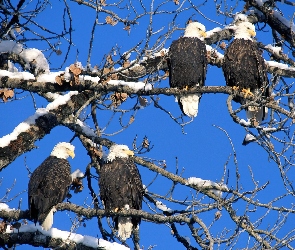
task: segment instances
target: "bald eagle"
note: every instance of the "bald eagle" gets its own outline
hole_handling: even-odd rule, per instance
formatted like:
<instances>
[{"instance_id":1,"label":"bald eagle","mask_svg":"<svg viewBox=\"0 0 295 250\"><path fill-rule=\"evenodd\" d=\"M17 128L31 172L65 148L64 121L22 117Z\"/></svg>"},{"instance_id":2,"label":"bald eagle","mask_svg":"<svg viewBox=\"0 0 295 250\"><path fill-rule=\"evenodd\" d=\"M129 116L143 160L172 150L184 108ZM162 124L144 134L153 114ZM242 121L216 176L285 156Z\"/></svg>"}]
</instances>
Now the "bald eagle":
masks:
<instances>
[{"instance_id":1,"label":"bald eagle","mask_svg":"<svg viewBox=\"0 0 295 250\"><path fill-rule=\"evenodd\" d=\"M204 41L204 37L206 37L205 26L197 22L192 22L187 25L184 36L172 42L170 47L167 61L169 70L169 83L171 88L177 88L181 90L185 89L188 90L193 87L200 86L204 86L207 66L206 47ZM183 114L192 117L196 117L198 112L198 107L201 96L200 92L195 94L188 94L177 96L178 103Z\"/></svg>"},{"instance_id":2,"label":"bald eagle","mask_svg":"<svg viewBox=\"0 0 295 250\"><path fill-rule=\"evenodd\" d=\"M110 149L106 161L102 166L100 170L99 186L100 188L100 198L104 205L106 211L120 211L131 209L135 209L140 210L142 207L142 202L144 191L140 174L137 167L129 156L133 156L135 154L125 145L113 145ZM124 241L130 237L133 229L137 229L140 222L140 218L128 217L114 217L113 220L119 236Z\"/></svg>"},{"instance_id":3,"label":"bald eagle","mask_svg":"<svg viewBox=\"0 0 295 250\"><path fill-rule=\"evenodd\" d=\"M74 146L69 143L61 142L54 147L49 157L47 157L39 167L35 169L30 178L28 186L28 197L30 217L36 225L37 220L41 226L46 230L48 230L52 227L53 221L53 212L55 212L55 205L63 201L68 193L68 189L72 182L71 172L71 168L67 159L70 155L74 159Z\"/></svg>"},{"instance_id":4,"label":"bald eagle","mask_svg":"<svg viewBox=\"0 0 295 250\"><path fill-rule=\"evenodd\" d=\"M249 95L254 96L258 96L269 97L267 70L265 62L257 44L252 38L256 35L254 25L249 22L240 22L234 26L234 40L228 47L225 52L224 57L223 70L227 85L243 92L246 97ZM261 123L267 116L267 107L247 106L246 113L248 119L257 123ZM242 104L246 104L246 99L239 97L237 97L233 100Z\"/></svg>"}]
</instances>

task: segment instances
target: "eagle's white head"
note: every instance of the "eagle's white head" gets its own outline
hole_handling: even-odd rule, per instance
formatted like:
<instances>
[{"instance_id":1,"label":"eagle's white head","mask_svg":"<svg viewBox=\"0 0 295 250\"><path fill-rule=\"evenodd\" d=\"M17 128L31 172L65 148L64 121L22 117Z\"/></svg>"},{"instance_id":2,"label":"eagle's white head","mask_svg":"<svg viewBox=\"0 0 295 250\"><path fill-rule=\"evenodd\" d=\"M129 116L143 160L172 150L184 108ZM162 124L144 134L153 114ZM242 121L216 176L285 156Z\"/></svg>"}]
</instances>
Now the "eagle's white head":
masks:
<instances>
[{"instance_id":1,"label":"eagle's white head","mask_svg":"<svg viewBox=\"0 0 295 250\"><path fill-rule=\"evenodd\" d=\"M134 155L134 152L129 149L128 146L124 145L120 145L116 144L112 146L111 146L109 150L109 153L107 157L107 161L109 162L113 161L116 157L121 158L127 158Z\"/></svg>"},{"instance_id":2,"label":"eagle's white head","mask_svg":"<svg viewBox=\"0 0 295 250\"><path fill-rule=\"evenodd\" d=\"M75 157L75 153L74 152L75 148L72 144L64 142L59 142L61 143L56 144L52 151L50 155L53 156L58 157L56 158L67 159L70 155L73 159Z\"/></svg>"},{"instance_id":3,"label":"eagle's white head","mask_svg":"<svg viewBox=\"0 0 295 250\"><path fill-rule=\"evenodd\" d=\"M251 40L253 39L251 38L256 36L255 27L252 23L248 22L238 22L234 27L235 35L234 37L240 39Z\"/></svg>"},{"instance_id":4,"label":"eagle's white head","mask_svg":"<svg viewBox=\"0 0 295 250\"><path fill-rule=\"evenodd\" d=\"M188 24L185 30L184 37L196 37L203 41L206 36L206 29L204 25L198 22L192 22Z\"/></svg>"}]
</instances>

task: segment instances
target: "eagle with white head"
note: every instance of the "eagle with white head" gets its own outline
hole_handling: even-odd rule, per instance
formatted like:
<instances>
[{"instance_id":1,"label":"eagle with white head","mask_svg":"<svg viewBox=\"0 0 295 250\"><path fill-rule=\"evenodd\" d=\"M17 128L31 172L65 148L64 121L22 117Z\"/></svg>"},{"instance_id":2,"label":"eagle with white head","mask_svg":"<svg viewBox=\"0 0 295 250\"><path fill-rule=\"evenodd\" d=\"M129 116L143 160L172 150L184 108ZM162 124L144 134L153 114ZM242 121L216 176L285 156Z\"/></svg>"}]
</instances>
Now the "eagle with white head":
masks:
<instances>
[{"instance_id":1,"label":"eagle with white head","mask_svg":"<svg viewBox=\"0 0 295 250\"><path fill-rule=\"evenodd\" d=\"M44 230L48 230L52 227L53 221L53 213L56 211L55 206L56 205L64 200L68 194L69 188L72 182L71 171L71 167L67 159L70 155L73 159L75 157L74 151L75 147L69 143L63 142L59 142L53 149L49 157L46 158L40 166L35 169L30 178L28 186L28 200L30 217L36 225L37 220Z\"/></svg>"}]
</instances>

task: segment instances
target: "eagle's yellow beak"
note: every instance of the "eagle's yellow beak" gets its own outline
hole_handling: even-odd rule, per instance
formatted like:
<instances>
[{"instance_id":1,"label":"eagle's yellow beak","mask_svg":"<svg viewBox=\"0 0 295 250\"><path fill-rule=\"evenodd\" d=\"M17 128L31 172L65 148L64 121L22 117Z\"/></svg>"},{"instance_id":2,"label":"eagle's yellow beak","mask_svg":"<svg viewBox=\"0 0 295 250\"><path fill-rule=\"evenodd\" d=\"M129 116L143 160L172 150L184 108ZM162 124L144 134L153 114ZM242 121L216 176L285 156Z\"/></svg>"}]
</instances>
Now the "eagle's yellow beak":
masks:
<instances>
[{"instance_id":1,"label":"eagle's yellow beak","mask_svg":"<svg viewBox=\"0 0 295 250\"><path fill-rule=\"evenodd\" d=\"M207 36L206 32L204 31L202 31L201 34L205 39Z\"/></svg>"},{"instance_id":2,"label":"eagle's yellow beak","mask_svg":"<svg viewBox=\"0 0 295 250\"><path fill-rule=\"evenodd\" d=\"M134 156L134 152L131 150L124 150L125 153L129 156Z\"/></svg>"},{"instance_id":3,"label":"eagle's yellow beak","mask_svg":"<svg viewBox=\"0 0 295 250\"><path fill-rule=\"evenodd\" d=\"M256 32L252 30L249 30L249 35L250 33L251 37L255 37L256 36Z\"/></svg>"},{"instance_id":4,"label":"eagle's yellow beak","mask_svg":"<svg viewBox=\"0 0 295 250\"><path fill-rule=\"evenodd\" d=\"M75 156L75 155L74 151L70 150L67 150L68 155L72 157L73 159Z\"/></svg>"}]
</instances>

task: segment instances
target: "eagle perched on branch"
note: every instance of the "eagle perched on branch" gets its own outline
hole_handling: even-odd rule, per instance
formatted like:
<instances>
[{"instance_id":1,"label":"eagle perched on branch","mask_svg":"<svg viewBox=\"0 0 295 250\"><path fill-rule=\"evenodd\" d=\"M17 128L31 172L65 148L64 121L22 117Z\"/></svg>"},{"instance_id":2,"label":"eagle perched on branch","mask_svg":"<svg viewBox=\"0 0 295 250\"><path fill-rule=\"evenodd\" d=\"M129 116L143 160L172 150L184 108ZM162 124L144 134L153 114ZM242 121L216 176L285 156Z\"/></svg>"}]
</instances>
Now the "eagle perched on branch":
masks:
<instances>
[{"instance_id":1,"label":"eagle perched on branch","mask_svg":"<svg viewBox=\"0 0 295 250\"><path fill-rule=\"evenodd\" d=\"M106 161L102 166L100 172L99 184L100 190L100 197L105 207L105 211L112 211L116 212L131 209L135 209L140 210L142 207L142 202L144 191L140 174L134 162L130 157L134 155L133 151L129 150L128 146L124 145L113 145L110 149ZM132 217L123 217L117 216L112 218L120 238L124 241L131 236L133 229L138 229L141 219Z\"/></svg>"},{"instance_id":2,"label":"eagle perched on branch","mask_svg":"<svg viewBox=\"0 0 295 250\"><path fill-rule=\"evenodd\" d=\"M169 49L168 59L169 77L169 83L171 88L175 88L188 90L191 88L198 86L204 86L206 76L207 62L207 57L206 46L204 42L204 37L206 37L205 26L198 22L191 22L186 27L184 36L172 42L172 43ZM195 94L186 94L177 96L178 103L183 114L192 117L196 117L198 112L199 103L201 96L200 92Z\"/></svg>"},{"instance_id":3,"label":"eagle perched on branch","mask_svg":"<svg viewBox=\"0 0 295 250\"><path fill-rule=\"evenodd\" d=\"M74 151L75 147L69 143L64 142L60 142L53 149L49 157L47 157L39 167L35 169L30 178L28 186L28 193L29 211L31 219L32 219L36 225L37 220L44 230L48 230L52 227L53 221L53 213L56 211L54 206L63 201L67 196L69 187L72 182L71 171L71 167L67 159L70 155L73 159L75 157Z\"/></svg>"},{"instance_id":4,"label":"eagle perched on branch","mask_svg":"<svg viewBox=\"0 0 295 250\"><path fill-rule=\"evenodd\" d=\"M247 97L248 95L258 97L258 96L269 97L270 95L268 87L267 67L261 52L256 42L251 38L256 36L255 27L252 23L246 21L242 21L233 26L234 32L234 40L228 47L225 52L224 57L223 70L227 86L230 86L237 90L241 91ZM246 110L247 118L257 124L261 123L267 116L268 109L264 106L248 106ZM246 104L246 99L241 97L237 97L233 100L242 104Z\"/></svg>"}]
</instances>

